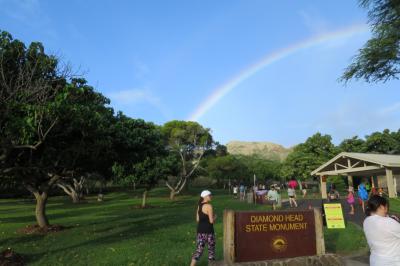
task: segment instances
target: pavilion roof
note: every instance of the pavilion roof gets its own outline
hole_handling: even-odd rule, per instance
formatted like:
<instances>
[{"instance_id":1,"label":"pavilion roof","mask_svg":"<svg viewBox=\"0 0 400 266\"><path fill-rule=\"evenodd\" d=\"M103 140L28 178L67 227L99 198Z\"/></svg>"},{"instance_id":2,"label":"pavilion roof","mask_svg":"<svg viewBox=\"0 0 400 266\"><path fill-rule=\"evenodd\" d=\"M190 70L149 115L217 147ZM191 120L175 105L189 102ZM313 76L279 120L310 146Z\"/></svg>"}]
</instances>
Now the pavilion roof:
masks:
<instances>
[{"instance_id":1,"label":"pavilion roof","mask_svg":"<svg viewBox=\"0 0 400 266\"><path fill-rule=\"evenodd\" d=\"M400 155L384 154L360 153L346 152L342 152L333 158L316 169L310 174L315 175L335 175L346 174L354 172L371 171L377 170L385 168L396 168L400 167Z\"/></svg>"}]
</instances>

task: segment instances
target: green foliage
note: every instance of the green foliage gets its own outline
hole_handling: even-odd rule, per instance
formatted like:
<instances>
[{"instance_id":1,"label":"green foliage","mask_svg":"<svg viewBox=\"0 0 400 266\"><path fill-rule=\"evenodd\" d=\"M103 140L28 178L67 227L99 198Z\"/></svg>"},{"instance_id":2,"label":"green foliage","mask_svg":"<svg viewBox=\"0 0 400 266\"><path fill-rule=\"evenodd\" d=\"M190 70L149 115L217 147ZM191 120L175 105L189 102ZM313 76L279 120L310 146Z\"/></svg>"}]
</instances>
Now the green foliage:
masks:
<instances>
[{"instance_id":1,"label":"green foliage","mask_svg":"<svg viewBox=\"0 0 400 266\"><path fill-rule=\"evenodd\" d=\"M210 129L205 128L196 122L188 121L182 121L174 120L164 124L162 128L167 148L170 152L180 158L180 173L175 183L171 185L167 180L166 185L171 191L171 199L173 199L174 195L179 193L183 188L187 187L187 181L195 175L195 171L197 171L203 157L205 155L212 149L214 142L211 134L210 133Z\"/></svg>"},{"instance_id":2,"label":"green foliage","mask_svg":"<svg viewBox=\"0 0 400 266\"><path fill-rule=\"evenodd\" d=\"M189 152L191 152L199 147L210 147L213 143L212 137L210 133L210 129L205 128L196 122L190 121L182 121L174 120L164 124L162 130L166 139L168 146L172 149L179 150L183 149Z\"/></svg>"},{"instance_id":3,"label":"green foliage","mask_svg":"<svg viewBox=\"0 0 400 266\"><path fill-rule=\"evenodd\" d=\"M305 143L300 144L295 147L292 153L289 154L283 165L281 174L286 178L290 178L293 177L301 179L306 179L310 177L310 173L318 167L336 155L340 151L332 143L332 139L330 135L323 135L320 133L316 133L311 137L307 139Z\"/></svg>"},{"instance_id":4,"label":"green foliage","mask_svg":"<svg viewBox=\"0 0 400 266\"><path fill-rule=\"evenodd\" d=\"M338 147L340 151L351 152L362 152L375 153L396 154L400 154L400 129L396 132L392 132L386 129L381 132L375 132L370 135L365 136L365 140L361 139L356 136L352 138L343 140Z\"/></svg>"},{"instance_id":5,"label":"green foliage","mask_svg":"<svg viewBox=\"0 0 400 266\"><path fill-rule=\"evenodd\" d=\"M245 178L249 181L252 182L254 174L255 174L258 180L280 180L281 178L280 172L281 164L278 160L269 160L257 155L253 155L251 156L238 156L239 160L241 160L246 167L247 171Z\"/></svg>"},{"instance_id":6,"label":"green foliage","mask_svg":"<svg viewBox=\"0 0 400 266\"><path fill-rule=\"evenodd\" d=\"M327 183L331 183L335 184L337 190L341 193L345 193L347 186L347 184L344 179L348 177L338 176L328 176L327 181Z\"/></svg>"},{"instance_id":7,"label":"green foliage","mask_svg":"<svg viewBox=\"0 0 400 266\"><path fill-rule=\"evenodd\" d=\"M209 158L205 163L207 172L212 178L216 179L218 183L225 179L232 179L232 180L236 179L238 180L243 178L248 173L248 169L246 165L241 160L236 157L232 155L228 155L226 156Z\"/></svg>"},{"instance_id":8,"label":"green foliage","mask_svg":"<svg viewBox=\"0 0 400 266\"><path fill-rule=\"evenodd\" d=\"M242 156L227 155L220 157L212 157L207 159L204 164L207 172L209 176L217 180L219 186L223 180L227 180L229 179L239 181L243 181L247 183L251 183L255 174L258 180L280 180L280 173L281 163L278 161L268 160L255 155L251 156L240 155Z\"/></svg>"},{"instance_id":9,"label":"green foliage","mask_svg":"<svg viewBox=\"0 0 400 266\"><path fill-rule=\"evenodd\" d=\"M340 150L346 152L364 152L365 150L365 141L362 139L358 138L358 136L351 137L353 138L343 140L340 144L339 147Z\"/></svg>"},{"instance_id":10,"label":"green foliage","mask_svg":"<svg viewBox=\"0 0 400 266\"><path fill-rule=\"evenodd\" d=\"M341 79L347 81L353 78L358 79L363 79L369 82L386 81L392 79L397 79L400 72L400 1L396 0L360 0L360 5L368 10L369 22L372 28L372 36L355 57L353 62L345 71Z\"/></svg>"},{"instance_id":11,"label":"green foliage","mask_svg":"<svg viewBox=\"0 0 400 266\"><path fill-rule=\"evenodd\" d=\"M393 153L398 154L400 153L400 143L399 139L400 131L396 132L391 132L387 129L385 129L382 133L380 132L375 132L370 135L366 137L365 147L365 151L368 152L386 153L393 154Z\"/></svg>"},{"instance_id":12,"label":"green foliage","mask_svg":"<svg viewBox=\"0 0 400 266\"><path fill-rule=\"evenodd\" d=\"M328 135L322 135L318 133L307 139L307 142L297 145L284 162L281 171L282 176L289 178L294 177L304 179L310 177L310 173L321 165L326 162L340 152L352 152L373 153L396 154L400 154L400 130L392 132L386 129L381 132L375 132L365 137L365 139L361 139L357 136L344 140L336 147L331 141L331 137Z\"/></svg>"}]
</instances>

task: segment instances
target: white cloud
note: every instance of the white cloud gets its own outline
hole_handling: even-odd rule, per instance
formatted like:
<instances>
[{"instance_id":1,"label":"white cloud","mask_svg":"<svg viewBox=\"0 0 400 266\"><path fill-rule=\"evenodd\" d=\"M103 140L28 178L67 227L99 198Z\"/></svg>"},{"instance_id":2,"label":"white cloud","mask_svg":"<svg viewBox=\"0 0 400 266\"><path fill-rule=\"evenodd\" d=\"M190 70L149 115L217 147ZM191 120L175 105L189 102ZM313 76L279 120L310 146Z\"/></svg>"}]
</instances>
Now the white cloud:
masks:
<instances>
[{"instance_id":1,"label":"white cloud","mask_svg":"<svg viewBox=\"0 0 400 266\"><path fill-rule=\"evenodd\" d=\"M319 131L333 135L338 140L342 140L357 135L362 137L375 131L381 131L387 128L393 130L397 130L400 121L400 117L395 114L400 112L400 102L394 104L388 107L382 108L354 101L349 101L340 105L325 116L320 118L319 122L315 124L314 128Z\"/></svg>"},{"instance_id":2,"label":"white cloud","mask_svg":"<svg viewBox=\"0 0 400 266\"><path fill-rule=\"evenodd\" d=\"M129 90L122 90L114 92L108 93L107 95L111 100L111 102L119 106L126 106L134 104L145 103L149 104L154 107L158 109L163 116L168 119L171 117L170 112L162 103L160 99L152 94L150 90L146 89L131 89Z\"/></svg>"}]
</instances>

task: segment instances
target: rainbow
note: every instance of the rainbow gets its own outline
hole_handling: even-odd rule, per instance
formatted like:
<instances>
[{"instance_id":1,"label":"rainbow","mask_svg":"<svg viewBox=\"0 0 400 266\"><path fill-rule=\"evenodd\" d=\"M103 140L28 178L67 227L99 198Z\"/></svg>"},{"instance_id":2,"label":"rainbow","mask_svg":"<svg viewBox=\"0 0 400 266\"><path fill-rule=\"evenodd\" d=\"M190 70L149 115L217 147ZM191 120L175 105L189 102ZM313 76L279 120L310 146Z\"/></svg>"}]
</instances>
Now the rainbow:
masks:
<instances>
[{"instance_id":1,"label":"rainbow","mask_svg":"<svg viewBox=\"0 0 400 266\"><path fill-rule=\"evenodd\" d=\"M364 24L355 24L348 27L334 31L325 33L309 38L275 51L266 55L262 59L246 68L245 68L232 78L227 81L220 86L213 90L211 94L202 102L188 118L189 121L197 121L215 105L226 95L241 83L255 74L262 69L299 51L313 47L333 40L349 38L355 35L369 31L368 30L368 26Z\"/></svg>"}]
</instances>

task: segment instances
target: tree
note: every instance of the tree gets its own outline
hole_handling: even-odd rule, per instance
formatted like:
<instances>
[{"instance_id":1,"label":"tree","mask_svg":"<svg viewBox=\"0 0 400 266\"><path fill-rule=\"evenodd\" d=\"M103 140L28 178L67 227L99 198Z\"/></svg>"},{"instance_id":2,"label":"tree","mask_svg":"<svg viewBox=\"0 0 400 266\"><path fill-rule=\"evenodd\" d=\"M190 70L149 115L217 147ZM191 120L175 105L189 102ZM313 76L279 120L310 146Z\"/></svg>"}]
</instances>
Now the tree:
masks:
<instances>
[{"instance_id":1,"label":"tree","mask_svg":"<svg viewBox=\"0 0 400 266\"><path fill-rule=\"evenodd\" d=\"M362 139L358 138L358 136L351 137L353 138L343 140L339 145L339 150L345 152L364 152L365 150L365 141Z\"/></svg>"},{"instance_id":2,"label":"tree","mask_svg":"<svg viewBox=\"0 0 400 266\"><path fill-rule=\"evenodd\" d=\"M243 178L248 174L248 170L245 164L241 160L236 157L232 155L225 155L227 156L215 157L210 158L204 163L206 164L205 168L209 176L217 180L217 185L220 186L221 182L229 178L233 180L238 180Z\"/></svg>"},{"instance_id":3,"label":"tree","mask_svg":"<svg viewBox=\"0 0 400 266\"><path fill-rule=\"evenodd\" d=\"M157 184L159 180L165 180L167 176L171 171L173 167L169 165L170 162L167 157L158 157L150 158L148 157L142 162L135 164L133 168L133 174L129 176L142 186L143 186L144 190L142 194L142 202L141 207L144 208L146 207L146 202L149 191Z\"/></svg>"},{"instance_id":4,"label":"tree","mask_svg":"<svg viewBox=\"0 0 400 266\"><path fill-rule=\"evenodd\" d=\"M311 172L340 152L332 143L332 139L330 135L322 135L321 133L317 133L310 137L303 143L298 145L294 148L293 152L289 154L282 167L282 175L287 178L295 177L298 178L305 179L309 177Z\"/></svg>"},{"instance_id":5,"label":"tree","mask_svg":"<svg viewBox=\"0 0 400 266\"><path fill-rule=\"evenodd\" d=\"M37 164L36 156L40 153L61 116L55 109L63 102L64 90L69 74L69 68L61 65L56 57L45 53L43 44L35 42L31 43L28 48L21 42L13 39L9 33L0 30L0 133L1 137L0 150L0 178L12 178L23 184L36 198L36 207L35 214L39 227L47 227L49 223L45 214L45 208L50 188L54 185L58 178L47 172L45 167Z\"/></svg>"},{"instance_id":6,"label":"tree","mask_svg":"<svg viewBox=\"0 0 400 266\"><path fill-rule=\"evenodd\" d=\"M170 199L174 199L175 195L179 194L186 185L188 180L194 173L198 167L205 152L210 149L213 143L212 137L210 133L210 129L205 128L196 122L188 121L179 121L176 120L165 123L162 129L166 140L166 145L170 152L178 155L180 159L181 171L175 184L171 184L166 180L166 185L170 190Z\"/></svg>"},{"instance_id":7,"label":"tree","mask_svg":"<svg viewBox=\"0 0 400 266\"><path fill-rule=\"evenodd\" d=\"M396 136L397 137L395 132L391 133L390 130L386 129L381 133L382 132L375 132L370 135L366 137L365 146L365 152L370 152L392 154L400 153L400 143L396 140Z\"/></svg>"},{"instance_id":8,"label":"tree","mask_svg":"<svg viewBox=\"0 0 400 266\"><path fill-rule=\"evenodd\" d=\"M386 81L392 79L397 79L400 72L400 0L360 0L360 5L364 8L368 9L368 14L369 22L372 28L372 38L361 48L351 64L345 71L341 79L345 81L352 79L363 79L369 82Z\"/></svg>"},{"instance_id":9,"label":"tree","mask_svg":"<svg viewBox=\"0 0 400 266\"><path fill-rule=\"evenodd\" d=\"M54 129L54 135L51 139L50 145L51 149L46 150L46 154L50 156L49 161L55 161L52 171L61 177L55 184L71 197L73 202L76 203L82 199L87 179L102 178L110 174L110 171L115 154L112 151L112 144L111 127L115 121L112 108L105 106L110 103L109 99L97 92L82 79L72 79L71 83L67 85L68 94L60 110L64 115L60 118L59 122Z\"/></svg>"},{"instance_id":10,"label":"tree","mask_svg":"<svg viewBox=\"0 0 400 266\"><path fill-rule=\"evenodd\" d=\"M148 123L140 119L134 119L127 117L120 112L117 116L117 122L114 129L115 138L114 149L117 156L114 164L112 168L114 176L118 178L120 183L127 184L139 184L145 188L143 195L142 207L145 207L147 195L148 191L154 187L160 179L165 179L171 169L170 164L171 161L167 158L167 152L164 143L161 128L152 123Z\"/></svg>"}]
</instances>

